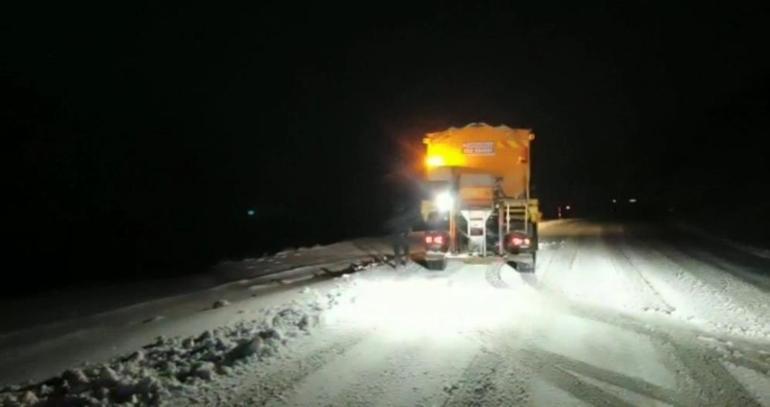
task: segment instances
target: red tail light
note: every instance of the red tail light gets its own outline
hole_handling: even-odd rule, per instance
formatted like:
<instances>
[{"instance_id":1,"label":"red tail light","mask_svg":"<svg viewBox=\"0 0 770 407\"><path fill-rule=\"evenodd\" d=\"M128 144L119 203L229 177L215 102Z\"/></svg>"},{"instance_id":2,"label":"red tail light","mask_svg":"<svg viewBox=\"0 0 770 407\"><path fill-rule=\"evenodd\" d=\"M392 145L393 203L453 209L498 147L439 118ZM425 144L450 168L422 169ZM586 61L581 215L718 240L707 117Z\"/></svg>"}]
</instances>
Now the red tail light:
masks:
<instances>
[{"instance_id":1,"label":"red tail light","mask_svg":"<svg viewBox=\"0 0 770 407\"><path fill-rule=\"evenodd\" d=\"M425 241L427 244L431 244L433 241L433 237L429 235L427 236L425 236Z\"/></svg>"},{"instance_id":2,"label":"red tail light","mask_svg":"<svg viewBox=\"0 0 770 407\"><path fill-rule=\"evenodd\" d=\"M443 244L443 236L439 235L434 237L433 241L435 244L439 244L439 245Z\"/></svg>"},{"instance_id":3,"label":"red tail light","mask_svg":"<svg viewBox=\"0 0 770 407\"><path fill-rule=\"evenodd\" d=\"M526 237L515 236L511 238L511 244L515 246L528 245L530 244L530 238Z\"/></svg>"}]
</instances>

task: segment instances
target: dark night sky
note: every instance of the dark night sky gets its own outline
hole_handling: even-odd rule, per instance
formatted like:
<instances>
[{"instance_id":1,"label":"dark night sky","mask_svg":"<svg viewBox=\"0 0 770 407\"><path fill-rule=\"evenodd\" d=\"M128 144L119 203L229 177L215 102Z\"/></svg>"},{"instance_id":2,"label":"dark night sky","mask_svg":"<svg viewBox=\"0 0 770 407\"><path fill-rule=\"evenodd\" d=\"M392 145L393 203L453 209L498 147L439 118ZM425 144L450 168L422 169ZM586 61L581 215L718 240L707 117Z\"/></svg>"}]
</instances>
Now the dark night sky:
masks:
<instances>
[{"instance_id":1,"label":"dark night sky","mask_svg":"<svg viewBox=\"0 0 770 407\"><path fill-rule=\"evenodd\" d=\"M179 264L183 257L192 265L300 241L327 241L353 235L376 234L387 207L391 175L415 157L423 133L476 121L534 128L537 135L534 158L536 187L546 209L566 200L586 202L619 194L638 194L687 205L687 197L730 193L724 185L766 185L763 141L768 132L768 11L761 3L669 2L640 1L581 4L492 2L481 5L318 7L251 5L247 7L204 6L30 5L3 12L0 75L0 115L6 147L7 223L16 239L13 256L44 266L93 270L108 259L125 275ZM247 207L256 209L256 218L245 217Z\"/></svg>"}]
</instances>

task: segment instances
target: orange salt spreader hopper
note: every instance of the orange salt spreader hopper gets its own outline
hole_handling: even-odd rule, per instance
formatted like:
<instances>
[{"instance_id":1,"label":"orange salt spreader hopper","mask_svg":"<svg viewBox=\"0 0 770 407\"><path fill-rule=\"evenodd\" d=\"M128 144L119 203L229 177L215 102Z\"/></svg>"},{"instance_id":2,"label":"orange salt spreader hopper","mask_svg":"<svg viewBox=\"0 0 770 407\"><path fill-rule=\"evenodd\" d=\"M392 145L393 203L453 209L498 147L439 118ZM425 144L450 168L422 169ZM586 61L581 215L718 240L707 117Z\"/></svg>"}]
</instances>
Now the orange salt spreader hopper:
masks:
<instances>
[{"instance_id":1,"label":"orange salt spreader hopper","mask_svg":"<svg viewBox=\"0 0 770 407\"><path fill-rule=\"evenodd\" d=\"M465 246L468 251L486 256L489 237L495 237L498 253L503 253L506 243L505 238L513 233L521 233L528 241L536 242L537 227L540 217L537 200L530 197L530 146L536 135L529 129L515 129L504 125L492 126L485 123L472 123L466 126L427 134L423 141L426 146L425 164L426 186L436 198L426 197L422 204L423 219L449 219L450 251L457 252L460 246ZM457 226L462 224L464 218L464 239L456 233ZM441 205L442 201L450 201L446 196L451 196L451 206ZM536 245L528 253L536 250Z\"/></svg>"}]
</instances>

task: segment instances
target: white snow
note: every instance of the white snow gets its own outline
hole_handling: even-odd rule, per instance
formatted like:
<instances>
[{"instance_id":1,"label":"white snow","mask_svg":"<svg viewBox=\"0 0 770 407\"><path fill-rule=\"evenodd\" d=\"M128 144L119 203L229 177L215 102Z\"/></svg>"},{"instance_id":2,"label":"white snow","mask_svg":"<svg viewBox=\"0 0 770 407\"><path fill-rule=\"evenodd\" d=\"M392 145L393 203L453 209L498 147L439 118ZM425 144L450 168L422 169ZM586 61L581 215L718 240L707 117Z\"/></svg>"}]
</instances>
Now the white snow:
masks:
<instances>
[{"instance_id":1,"label":"white snow","mask_svg":"<svg viewBox=\"0 0 770 407\"><path fill-rule=\"evenodd\" d=\"M694 234L704 239L710 240L718 243L752 255L766 259L770 259L770 248L759 247L749 244L718 236L697 226L683 222L676 223L676 227L688 233Z\"/></svg>"},{"instance_id":2,"label":"white snow","mask_svg":"<svg viewBox=\"0 0 770 407\"><path fill-rule=\"evenodd\" d=\"M683 251L626 226L568 220L545 224L541 230L541 249L535 273L523 273L496 259L450 259L445 271L429 271L414 263L395 269L378 262L388 245L369 241L285 251L284 261L291 264L277 274L264 274L268 261L252 259L224 264L220 272L235 277L232 282L103 314L0 336L0 366L33 367L38 376L31 384L17 384L0 390L0 406L66 402L95 405L116 403L186 405L373 405L621 405L770 405L770 296L760 275L753 281L717 253L699 255L696 246ZM75 363L75 355L89 355L90 363ZM34 341L33 336L46 332L58 336Z\"/></svg>"},{"instance_id":3,"label":"white snow","mask_svg":"<svg viewBox=\"0 0 770 407\"><path fill-rule=\"evenodd\" d=\"M153 342L127 356L115 358L103 364L93 365L88 364L78 368L70 369L41 385L3 392L7 404L17 403L27 405L39 402L59 404L73 403L94 404L131 403L153 404L177 395L188 393L199 383L214 380L217 376L230 374L233 365L276 355L294 338L308 334L318 322L318 314L337 298L335 293L309 301L262 309L258 318L205 331L194 337L159 337Z\"/></svg>"},{"instance_id":4,"label":"white snow","mask_svg":"<svg viewBox=\"0 0 770 407\"><path fill-rule=\"evenodd\" d=\"M770 382L770 370L763 373L757 372L753 370L727 362L725 365L732 375L734 377L754 396L757 402L764 406L770 406Z\"/></svg>"}]
</instances>

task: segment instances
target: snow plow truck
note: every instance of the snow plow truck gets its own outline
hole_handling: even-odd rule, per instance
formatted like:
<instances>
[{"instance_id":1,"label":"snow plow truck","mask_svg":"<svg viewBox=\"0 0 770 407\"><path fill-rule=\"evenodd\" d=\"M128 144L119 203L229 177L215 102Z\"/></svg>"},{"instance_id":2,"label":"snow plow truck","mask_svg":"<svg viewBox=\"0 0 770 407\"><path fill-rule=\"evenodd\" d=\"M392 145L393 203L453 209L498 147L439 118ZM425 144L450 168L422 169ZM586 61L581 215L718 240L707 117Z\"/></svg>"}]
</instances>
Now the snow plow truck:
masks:
<instances>
[{"instance_id":1,"label":"snow plow truck","mask_svg":"<svg viewBox=\"0 0 770 407\"><path fill-rule=\"evenodd\" d=\"M425 165L425 177L422 190L421 214L427 226L424 236L426 265L431 269L444 269L448 258L467 259L500 256L519 270L534 270L538 245L538 223L541 217L537 200L530 196L530 146L535 137L531 129L515 129L502 125L495 127L482 123L472 123L466 126L427 134L423 141L426 146Z\"/></svg>"}]
</instances>

